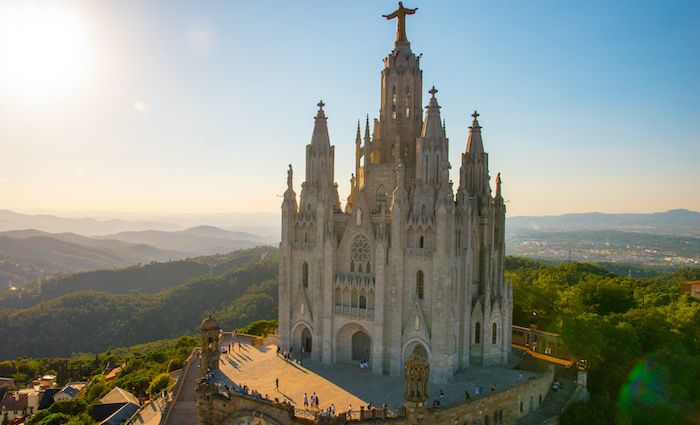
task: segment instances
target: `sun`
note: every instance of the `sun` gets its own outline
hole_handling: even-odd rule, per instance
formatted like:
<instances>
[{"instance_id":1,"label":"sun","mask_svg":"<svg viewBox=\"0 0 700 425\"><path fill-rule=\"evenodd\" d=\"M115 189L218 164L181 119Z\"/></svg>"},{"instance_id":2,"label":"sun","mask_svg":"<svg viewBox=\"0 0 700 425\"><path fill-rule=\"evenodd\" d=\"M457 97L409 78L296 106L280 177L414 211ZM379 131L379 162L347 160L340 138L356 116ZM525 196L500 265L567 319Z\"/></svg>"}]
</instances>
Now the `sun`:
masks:
<instances>
[{"instance_id":1,"label":"sun","mask_svg":"<svg viewBox=\"0 0 700 425\"><path fill-rule=\"evenodd\" d=\"M73 11L50 3L38 2L17 2L12 5L0 6L0 92L26 98L48 97L66 93L84 76L88 63L88 35L86 25L79 15Z\"/></svg>"}]
</instances>

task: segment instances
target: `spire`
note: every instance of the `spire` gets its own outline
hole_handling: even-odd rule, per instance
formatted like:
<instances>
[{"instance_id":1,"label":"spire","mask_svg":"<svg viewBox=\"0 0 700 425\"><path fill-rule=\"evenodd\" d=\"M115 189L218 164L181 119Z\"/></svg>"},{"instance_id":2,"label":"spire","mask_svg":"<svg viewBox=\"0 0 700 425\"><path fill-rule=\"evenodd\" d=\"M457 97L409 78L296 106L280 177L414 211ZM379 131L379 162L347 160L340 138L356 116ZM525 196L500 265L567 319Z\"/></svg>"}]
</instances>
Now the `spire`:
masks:
<instances>
[{"instance_id":1,"label":"spire","mask_svg":"<svg viewBox=\"0 0 700 425\"><path fill-rule=\"evenodd\" d=\"M360 121L359 119L357 124L356 139L356 145L359 145L361 142L361 134Z\"/></svg>"},{"instance_id":2,"label":"spire","mask_svg":"<svg viewBox=\"0 0 700 425\"><path fill-rule=\"evenodd\" d=\"M496 180L496 192L495 199L503 198L502 197L502 190L501 186L502 186L501 176L500 171L497 175Z\"/></svg>"},{"instance_id":3,"label":"spire","mask_svg":"<svg viewBox=\"0 0 700 425\"><path fill-rule=\"evenodd\" d=\"M355 154L356 158L355 165L355 175L359 177L360 173L361 146L361 138L360 121L358 118L355 147ZM352 187L355 187L355 180L353 177Z\"/></svg>"},{"instance_id":4,"label":"spire","mask_svg":"<svg viewBox=\"0 0 700 425\"><path fill-rule=\"evenodd\" d=\"M442 137L444 134L440 116L440 107L435 96L438 91L434 86L429 92L431 95L429 102L425 109L426 109L421 136L422 137L427 139L435 137Z\"/></svg>"},{"instance_id":5,"label":"spire","mask_svg":"<svg viewBox=\"0 0 700 425\"><path fill-rule=\"evenodd\" d=\"M484 150L481 135L481 128L477 119L479 115L476 109L471 116L473 117L472 124L469 128L469 132L466 153L484 153Z\"/></svg>"},{"instance_id":6,"label":"spire","mask_svg":"<svg viewBox=\"0 0 700 425\"><path fill-rule=\"evenodd\" d=\"M367 113L366 119L365 132L364 136L364 140L365 146L369 145L370 141L371 141L370 134L369 120L369 116Z\"/></svg>"},{"instance_id":7,"label":"spire","mask_svg":"<svg viewBox=\"0 0 700 425\"><path fill-rule=\"evenodd\" d=\"M330 146L330 140L327 127L327 118L323 109L325 105L322 99L317 105L319 109L315 118L315 123L313 132L312 137L311 144L314 145L320 144L321 145Z\"/></svg>"}]
</instances>

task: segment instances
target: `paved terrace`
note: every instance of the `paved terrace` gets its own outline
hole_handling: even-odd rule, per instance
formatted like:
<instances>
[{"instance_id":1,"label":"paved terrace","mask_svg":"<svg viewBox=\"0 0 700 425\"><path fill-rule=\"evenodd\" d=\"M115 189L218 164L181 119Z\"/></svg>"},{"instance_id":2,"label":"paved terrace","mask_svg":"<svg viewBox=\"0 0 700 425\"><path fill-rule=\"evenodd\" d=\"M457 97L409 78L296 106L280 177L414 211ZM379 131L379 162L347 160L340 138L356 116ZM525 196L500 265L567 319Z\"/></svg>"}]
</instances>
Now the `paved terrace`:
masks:
<instances>
[{"instance_id":1,"label":"paved terrace","mask_svg":"<svg viewBox=\"0 0 700 425\"><path fill-rule=\"evenodd\" d=\"M255 347L245 343L239 348L237 344L232 352L221 355L220 372L215 376L215 380L222 383L244 385L272 399L286 400L297 408L303 408L303 396L306 391L309 398L314 391L318 396L322 410L334 403L338 413L346 411L351 403L354 411L371 402L379 408L385 402L391 409L403 406L403 378L377 375L356 366L344 364L326 365L306 359L301 366L288 362L276 354L276 346L272 345ZM486 392L490 393L491 384L495 383L497 392L518 384L522 372L522 381L539 375L531 372L492 367L475 367L458 374L452 382L445 384L430 384L430 404L442 388L445 392L444 406L463 401L465 397L464 390L468 390L473 399L475 385L483 385ZM275 387L275 378L279 378L280 386L278 391Z\"/></svg>"}]
</instances>

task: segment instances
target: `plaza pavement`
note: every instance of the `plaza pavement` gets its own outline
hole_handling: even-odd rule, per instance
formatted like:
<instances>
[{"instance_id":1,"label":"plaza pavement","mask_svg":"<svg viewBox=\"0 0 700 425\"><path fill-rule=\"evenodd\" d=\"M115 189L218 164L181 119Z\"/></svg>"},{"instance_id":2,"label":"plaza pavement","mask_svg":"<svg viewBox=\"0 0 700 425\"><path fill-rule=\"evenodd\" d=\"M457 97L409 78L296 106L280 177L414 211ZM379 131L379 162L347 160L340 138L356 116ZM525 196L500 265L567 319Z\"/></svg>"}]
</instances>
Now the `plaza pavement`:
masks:
<instances>
[{"instance_id":1,"label":"plaza pavement","mask_svg":"<svg viewBox=\"0 0 700 425\"><path fill-rule=\"evenodd\" d=\"M403 406L403 378L374 374L357 366L346 364L326 365L306 359L301 366L286 361L276 354L276 346L272 345L257 347L243 343L240 349L235 344L233 352L221 354L220 371L214 379L223 383L244 385L274 399L286 400L298 408L303 408L303 395L306 391L309 398L314 391L318 395L321 409L328 407L331 403L335 404L337 412L347 411L351 403L353 410L358 410L361 405L366 406L370 401L379 408L383 402L394 409ZM490 393L491 384L495 383L497 392L516 385L520 379L526 380L539 374L529 372L497 367L473 367L456 375L453 381L445 384L431 383L429 387L431 397L429 403L436 398L441 388L445 391L444 405L450 405L465 400L465 388L473 399L475 384L483 385L486 392ZM280 387L278 392L275 387L275 378L279 379Z\"/></svg>"}]
</instances>

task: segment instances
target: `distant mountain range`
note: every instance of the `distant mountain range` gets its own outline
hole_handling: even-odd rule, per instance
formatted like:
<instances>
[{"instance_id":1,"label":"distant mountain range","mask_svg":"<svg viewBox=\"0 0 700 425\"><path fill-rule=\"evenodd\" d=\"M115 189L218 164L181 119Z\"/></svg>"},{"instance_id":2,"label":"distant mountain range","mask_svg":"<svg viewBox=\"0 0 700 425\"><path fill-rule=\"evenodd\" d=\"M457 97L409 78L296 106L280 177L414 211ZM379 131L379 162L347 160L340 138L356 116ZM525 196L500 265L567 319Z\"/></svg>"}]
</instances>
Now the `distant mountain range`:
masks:
<instances>
[{"instance_id":1,"label":"distant mountain range","mask_svg":"<svg viewBox=\"0 0 700 425\"><path fill-rule=\"evenodd\" d=\"M149 230L153 229L164 230L176 230L178 226L168 223L145 221L128 221L116 219L102 220L91 218L66 218L43 214L22 214L7 210L0 210L0 231L27 229L33 229L53 233L76 233L82 235L96 235L128 231Z\"/></svg>"},{"instance_id":2,"label":"distant mountain range","mask_svg":"<svg viewBox=\"0 0 700 425\"><path fill-rule=\"evenodd\" d=\"M524 216L508 217L507 222L508 230L516 232L520 230L562 231L581 230L616 230L620 231L700 236L700 213L684 209L676 209L664 212L631 214L610 214L597 212L568 214L553 216Z\"/></svg>"}]
</instances>

